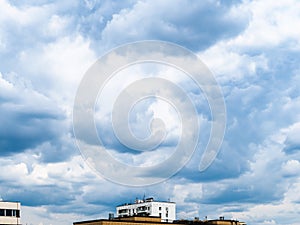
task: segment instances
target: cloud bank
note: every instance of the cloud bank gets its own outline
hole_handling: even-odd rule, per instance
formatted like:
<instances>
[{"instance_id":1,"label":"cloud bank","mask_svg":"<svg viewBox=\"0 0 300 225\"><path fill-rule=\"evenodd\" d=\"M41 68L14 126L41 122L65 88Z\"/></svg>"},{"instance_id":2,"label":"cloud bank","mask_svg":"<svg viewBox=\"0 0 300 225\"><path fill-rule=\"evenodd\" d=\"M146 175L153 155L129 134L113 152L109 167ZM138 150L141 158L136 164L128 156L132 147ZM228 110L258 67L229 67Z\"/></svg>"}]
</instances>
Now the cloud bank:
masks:
<instances>
[{"instance_id":1,"label":"cloud bank","mask_svg":"<svg viewBox=\"0 0 300 225\"><path fill-rule=\"evenodd\" d=\"M38 1L24 2L0 0L0 192L1 199L22 201L22 224L69 224L74 221L104 217L118 204L131 201L146 194L162 200L170 199L178 204L178 218L207 217L211 219L221 216L242 220L250 224L267 224L294 225L299 224L300 155L299 126L300 117L299 64L300 35L298 30L300 4L296 1L203 1L199 2L189 1L95 1ZM72 108L77 88L83 75L96 59L118 45L147 39L154 39L173 42L194 51L214 74L222 89L227 109L227 127L221 150L213 164L205 171L200 173L198 167L204 147L199 148L185 167L178 173L163 183L141 188L123 186L109 182L94 172L82 158L77 148L72 128ZM130 151L114 138L107 125L106 112L101 112L101 103L96 114L97 124L101 129L101 136L113 155L129 164L141 165L151 159L148 163L164 160L165 155L152 153L151 157ZM172 124L177 121L176 111L160 102L151 102L147 105L137 105L131 118L132 129L143 138L150 131L139 125L159 114ZM198 105L197 112L201 122L200 146L205 145L210 127L211 115L205 97L190 83L177 77L173 79L184 88ZM169 154L178 141L176 127L169 126L171 134L163 152ZM104 109L120 86L116 85L106 92L112 97L102 102ZM172 77L173 71L164 70L164 77ZM133 67L132 73L142 72ZM145 67L144 71L152 72Z\"/></svg>"}]
</instances>

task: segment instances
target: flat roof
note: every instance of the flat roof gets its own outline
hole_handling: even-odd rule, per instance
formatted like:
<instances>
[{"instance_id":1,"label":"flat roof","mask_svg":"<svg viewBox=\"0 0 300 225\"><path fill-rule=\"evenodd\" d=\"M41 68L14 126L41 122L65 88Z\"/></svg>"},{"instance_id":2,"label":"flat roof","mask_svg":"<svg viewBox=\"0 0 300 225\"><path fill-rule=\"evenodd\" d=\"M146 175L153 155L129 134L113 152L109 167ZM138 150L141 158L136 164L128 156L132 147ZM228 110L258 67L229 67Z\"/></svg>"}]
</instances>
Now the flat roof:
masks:
<instances>
[{"instance_id":1,"label":"flat roof","mask_svg":"<svg viewBox=\"0 0 300 225\"><path fill-rule=\"evenodd\" d=\"M171 223L167 222L162 222L147 220L147 218L159 218L161 217L156 217L146 216L148 217L142 216L129 216L127 217L118 217L110 220L108 219L100 219L83 221L73 222L74 225L79 224L84 224L100 222L117 223L126 223L130 224L134 223L139 224L160 224L179 225L184 225L182 224L191 225L210 224L212 223L210 222L236 222L240 224L246 224L245 222L241 222L237 220L225 219L224 220L216 219L203 221L199 220L176 220ZM144 218L146 220L134 220L134 217ZM132 220L128 219L132 218Z\"/></svg>"},{"instance_id":2,"label":"flat roof","mask_svg":"<svg viewBox=\"0 0 300 225\"><path fill-rule=\"evenodd\" d=\"M153 221L148 221L132 220L127 220L111 219L113 220L105 219L97 219L95 220L91 220L83 221L73 222L73 224L83 224L87 223L102 222L102 221L105 222L124 223L122 224L127 223L134 223L143 224L147 223L152 224L171 224L173 223Z\"/></svg>"},{"instance_id":3,"label":"flat roof","mask_svg":"<svg viewBox=\"0 0 300 225\"><path fill-rule=\"evenodd\" d=\"M117 207L130 205L134 205L148 203L154 202L157 203L166 203L177 204L175 202L167 201L156 201L152 200L154 201L146 201L134 203L125 203L115 206Z\"/></svg>"},{"instance_id":4,"label":"flat roof","mask_svg":"<svg viewBox=\"0 0 300 225\"><path fill-rule=\"evenodd\" d=\"M0 200L0 204L1 202L8 203L20 203L20 201L10 201Z\"/></svg>"}]
</instances>

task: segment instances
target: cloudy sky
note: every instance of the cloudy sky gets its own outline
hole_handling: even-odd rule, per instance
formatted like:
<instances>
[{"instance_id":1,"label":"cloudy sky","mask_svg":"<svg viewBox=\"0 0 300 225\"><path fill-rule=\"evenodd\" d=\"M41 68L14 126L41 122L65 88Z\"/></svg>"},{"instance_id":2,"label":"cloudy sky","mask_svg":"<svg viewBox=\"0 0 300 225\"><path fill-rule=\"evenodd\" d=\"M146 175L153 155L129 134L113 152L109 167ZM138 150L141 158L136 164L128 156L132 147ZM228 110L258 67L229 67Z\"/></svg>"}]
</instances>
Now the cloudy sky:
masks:
<instances>
[{"instance_id":1,"label":"cloudy sky","mask_svg":"<svg viewBox=\"0 0 300 225\"><path fill-rule=\"evenodd\" d=\"M177 202L177 219L191 219L195 217L214 219L220 216L239 220L255 225L272 224L295 225L300 223L300 29L300 2L295 0L281 1L225 1L219 0L195 1L165 0L140 1L54 0L32 1L0 0L0 196L3 200L20 201L22 205L22 224L65 225L85 219L107 218L109 212L115 212L114 206L126 202L131 202L137 197L150 196L160 199ZM109 110L118 93L133 81L142 77L163 77L179 85L195 103L200 130L199 145L188 163L175 175L157 184L135 187L110 181L84 160L78 148L73 130L73 106L77 90L85 73L96 60L111 50L123 44L144 40L160 40L174 43L192 51L209 67L222 91L226 107L226 129L220 152L207 170L199 172L199 164L212 122L210 110L204 95L190 82L182 78L183 74L179 70L159 64L130 66L119 72L99 96L95 108L95 123L104 148L120 162L138 167L164 162L173 152L182 134L187 133L182 128L180 116L174 107L161 99L148 99L135 105L128 119L132 132L142 139L149 136L149 129L145 128L150 120L157 117L164 121L166 126L165 141L154 151L137 152L121 144L112 131ZM130 175L123 171L122 176L129 179ZM90 150L95 143L87 143ZM150 175L159 177L159 172Z\"/></svg>"}]
</instances>

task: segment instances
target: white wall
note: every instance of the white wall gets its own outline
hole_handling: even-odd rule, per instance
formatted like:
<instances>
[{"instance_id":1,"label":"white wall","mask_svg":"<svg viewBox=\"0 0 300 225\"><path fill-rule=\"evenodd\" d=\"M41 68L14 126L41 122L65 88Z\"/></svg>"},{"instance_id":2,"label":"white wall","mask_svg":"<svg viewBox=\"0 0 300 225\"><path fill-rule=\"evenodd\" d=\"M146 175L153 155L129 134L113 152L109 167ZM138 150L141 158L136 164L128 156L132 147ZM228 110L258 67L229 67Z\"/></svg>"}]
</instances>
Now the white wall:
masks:
<instances>
[{"instance_id":1,"label":"white wall","mask_svg":"<svg viewBox=\"0 0 300 225\"><path fill-rule=\"evenodd\" d=\"M20 221L20 217L12 216L0 216L0 224L5 224L14 225L21 224ZM20 210L21 206L22 205L18 202L6 202L0 201L0 209L16 210Z\"/></svg>"},{"instance_id":2,"label":"white wall","mask_svg":"<svg viewBox=\"0 0 300 225\"><path fill-rule=\"evenodd\" d=\"M119 206L116 208L118 217L123 215L124 216L133 216L133 209L134 209L136 215L137 211L136 212L137 208L143 206L150 207L150 211L146 211L150 213L149 217L150 216L155 216L159 217L160 216L162 220L162 222L171 222L176 219L176 204L171 202L161 202L154 201L150 202L144 202L131 204ZM119 210L121 210L122 209L126 209L130 210L131 213L128 212L124 214L119 214Z\"/></svg>"}]
</instances>

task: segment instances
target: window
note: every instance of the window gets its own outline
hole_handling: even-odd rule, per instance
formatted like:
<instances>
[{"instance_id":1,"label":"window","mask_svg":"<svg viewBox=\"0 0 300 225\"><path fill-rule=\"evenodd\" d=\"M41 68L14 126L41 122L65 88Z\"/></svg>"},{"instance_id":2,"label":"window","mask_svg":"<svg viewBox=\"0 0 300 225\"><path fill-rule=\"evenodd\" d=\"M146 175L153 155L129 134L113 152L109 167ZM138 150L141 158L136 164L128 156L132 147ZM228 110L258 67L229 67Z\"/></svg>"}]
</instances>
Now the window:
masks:
<instances>
[{"instance_id":1,"label":"window","mask_svg":"<svg viewBox=\"0 0 300 225\"><path fill-rule=\"evenodd\" d=\"M6 209L6 216L12 216L13 215L12 212L14 210L8 209Z\"/></svg>"},{"instance_id":2,"label":"window","mask_svg":"<svg viewBox=\"0 0 300 225\"><path fill-rule=\"evenodd\" d=\"M166 213L166 217L168 217L168 213Z\"/></svg>"},{"instance_id":3,"label":"window","mask_svg":"<svg viewBox=\"0 0 300 225\"><path fill-rule=\"evenodd\" d=\"M123 213L127 213L127 209L122 209L118 210L119 215L120 214Z\"/></svg>"},{"instance_id":4,"label":"window","mask_svg":"<svg viewBox=\"0 0 300 225\"><path fill-rule=\"evenodd\" d=\"M19 219L20 215L20 210L16 210L16 217L18 217Z\"/></svg>"},{"instance_id":5,"label":"window","mask_svg":"<svg viewBox=\"0 0 300 225\"><path fill-rule=\"evenodd\" d=\"M159 207L159 210L161 210L161 207Z\"/></svg>"},{"instance_id":6,"label":"window","mask_svg":"<svg viewBox=\"0 0 300 225\"><path fill-rule=\"evenodd\" d=\"M0 209L0 216L16 217L19 218L20 216L20 210L6 209Z\"/></svg>"},{"instance_id":7,"label":"window","mask_svg":"<svg viewBox=\"0 0 300 225\"><path fill-rule=\"evenodd\" d=\"M161 217L161 213L159 213L159 217Z\"/></svg>"}]
</instances>

